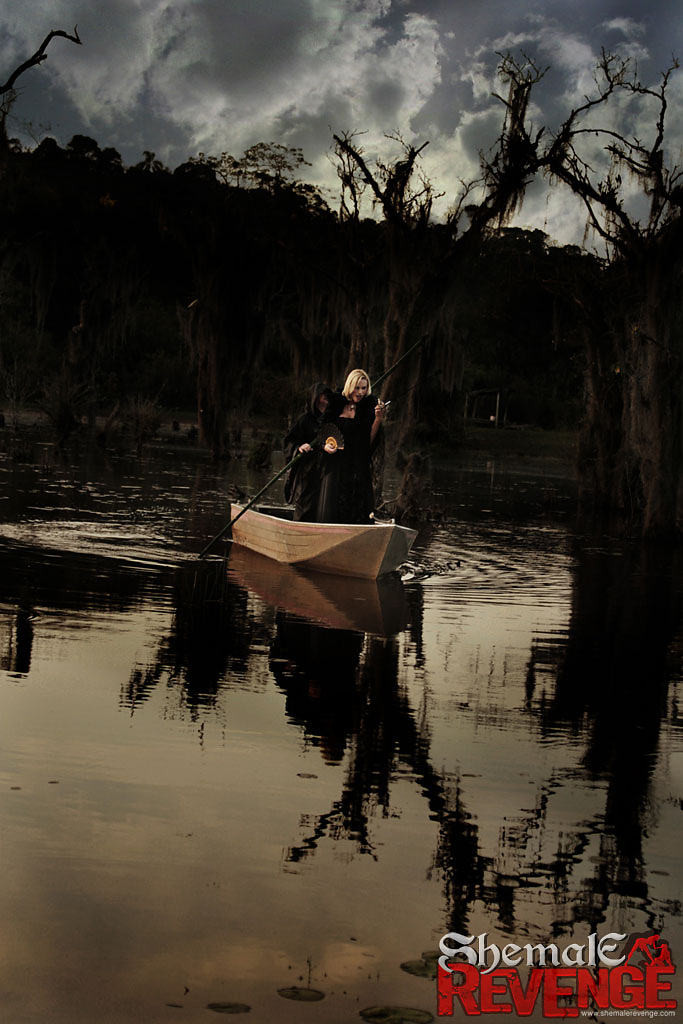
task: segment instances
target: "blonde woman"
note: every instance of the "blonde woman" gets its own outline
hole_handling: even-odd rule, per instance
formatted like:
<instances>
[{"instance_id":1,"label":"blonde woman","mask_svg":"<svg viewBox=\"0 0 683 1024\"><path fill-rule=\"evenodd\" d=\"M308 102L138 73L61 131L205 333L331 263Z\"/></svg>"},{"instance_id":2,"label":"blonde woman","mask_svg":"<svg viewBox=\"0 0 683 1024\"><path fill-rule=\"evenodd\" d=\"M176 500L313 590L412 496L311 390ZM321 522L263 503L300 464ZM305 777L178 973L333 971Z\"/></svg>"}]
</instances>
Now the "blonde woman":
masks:
<instances>
[{"instance_id":1,"label":"blonde woman","mask_svg":"<svg viewBox=\"0 0 683 1024\"><path fill-rule=\"evenodd\" d=\"M320 522L370 523L374 507L370 462L371 449L385 415L385 405L372 396L370 379L363 369L355 369L348 374L342 392L331 399L323 421L337 425L344 438L344 446L332 452L326 451L322 463L322 472L316 519Z\"/></svg>"}]
</instances>

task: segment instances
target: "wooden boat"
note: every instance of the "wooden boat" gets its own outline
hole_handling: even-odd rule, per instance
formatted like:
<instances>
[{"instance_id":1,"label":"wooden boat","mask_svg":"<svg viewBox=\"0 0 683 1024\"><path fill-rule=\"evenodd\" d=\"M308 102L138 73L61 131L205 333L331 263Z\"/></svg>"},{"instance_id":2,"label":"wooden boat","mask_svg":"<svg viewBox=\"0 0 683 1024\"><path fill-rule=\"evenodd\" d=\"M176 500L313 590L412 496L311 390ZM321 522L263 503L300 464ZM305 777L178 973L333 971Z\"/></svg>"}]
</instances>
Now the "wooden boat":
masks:
<instances>
[{"instance_id":1,"label":"wooden boat","mask_svg":"<svg viewBox=\"0 0 683 1024\"><path fill-rule=\"evenodd\" d=\"M395 635L406 628L408 612L404 586L397 574L387 574L376 580L346 577L293 567L283 563L279 564L240 545L231 545L228 564L228 574L237 583L271 607L318 626L388 637Z\"/></svg>"},{"instance_id":2,"label":"wooden boat","mask_svg":"<svg viewBox=\"0 0 683 1024\"><path fill-rule=\"evenodd\" d=\"M286 516L291 510L275 507L255 508L247 510L232 527L232 540L275 561L337 575L375 579L396 569L406 559L418 532L389 522L367 525L296 522ZM231 520L240 513L243 506L231 504Z\"/></svg>"}]
</instances>

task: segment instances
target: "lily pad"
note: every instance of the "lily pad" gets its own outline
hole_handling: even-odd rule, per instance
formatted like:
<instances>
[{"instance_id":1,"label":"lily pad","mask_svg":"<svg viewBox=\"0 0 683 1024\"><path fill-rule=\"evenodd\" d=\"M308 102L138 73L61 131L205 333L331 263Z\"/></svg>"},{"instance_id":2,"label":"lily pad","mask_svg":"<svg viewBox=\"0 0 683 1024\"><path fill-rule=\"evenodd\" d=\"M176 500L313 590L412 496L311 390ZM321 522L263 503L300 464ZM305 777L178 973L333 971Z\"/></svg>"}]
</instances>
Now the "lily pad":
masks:
<instances>
[{"instance_id":1,"label":"lily pad","mask_svg":"<svg viewBox=\"0 0 683 1024\"><path fill-rule=\"evenodd\" d=\"M250 1012L251 1008L249 1005L235 1002L230 1002L226 1003L213 1003L207 1004L207 1009L211 1010L218 1013L227 1014L234 1014Z\"/></svg>"},{"instance_id":2,"label":"lily pad","mask_svg":"<svg viewBox=\"0 0 683 1024\"><path fill-rule=\"evenodd\" d=\"M431 980L435 980L437 976L437 962L440 955L438 951L429 951L421 954L421 959L404 962L400 966L402 970L414 976Z\"/></svg>"},{"instance_id":3,"label":"lily pad","mask_svg":"<svg viewBox=\"0 0 683 1024\"><path fill-rule=\"evenodd\" d=\"M322 1000L325 996L323 992L309 988L293 986L288 988L278 989L278 994L284 998L297 1001L310 1002Z\"/></svg>"},{"instance_id":4,"label":"lily pad","mask_svg":"<svg viewBox=\"0 0 683 1024\"><path fill-rule=\"evenodd\" d=\"M408 1007L394 1006L384 1006L382 1007L370 1007L360 1011L362 1019L373 1024L431 1024L434 1019L433 1015L428 1011Z\"/></svg>"},{"instance_id":5,"label":"lily pad","mask_svg":"<svg viewBox=\"0 0 683 1024\"><path fill-rule=\"evenodd\" d=\"M435 980L437 975L436 966L422 959L404 962L400 964L400 968L407 973L417 977L425 978L431 980Z\"/></svg>"}]
</instances>

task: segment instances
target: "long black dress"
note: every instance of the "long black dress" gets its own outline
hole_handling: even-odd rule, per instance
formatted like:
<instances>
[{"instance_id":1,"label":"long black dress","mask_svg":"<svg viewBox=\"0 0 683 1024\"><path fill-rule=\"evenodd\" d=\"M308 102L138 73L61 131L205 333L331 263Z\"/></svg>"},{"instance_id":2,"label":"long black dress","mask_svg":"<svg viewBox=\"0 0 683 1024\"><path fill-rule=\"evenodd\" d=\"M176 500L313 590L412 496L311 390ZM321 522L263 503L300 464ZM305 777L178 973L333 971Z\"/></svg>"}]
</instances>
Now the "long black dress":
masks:
<instances>
[{"instance_id":1,"label":"long black dress","mask_svg":"<svg viewBox=\"0 0 683 1024\"><path fill-rule=\"evenodd\" d=\"M318 522L357 523L370 524L374 501L370 463L371 447L371 432L377 400L374 396L366 396L356 406L355 416L351 418L340 416L347 401L340 395L335 395L331 400L323 422L335 424L344 436L344 447L332 454L323 453L321 457L321 479L316 518Z\"/></svg>"}]
</instances>

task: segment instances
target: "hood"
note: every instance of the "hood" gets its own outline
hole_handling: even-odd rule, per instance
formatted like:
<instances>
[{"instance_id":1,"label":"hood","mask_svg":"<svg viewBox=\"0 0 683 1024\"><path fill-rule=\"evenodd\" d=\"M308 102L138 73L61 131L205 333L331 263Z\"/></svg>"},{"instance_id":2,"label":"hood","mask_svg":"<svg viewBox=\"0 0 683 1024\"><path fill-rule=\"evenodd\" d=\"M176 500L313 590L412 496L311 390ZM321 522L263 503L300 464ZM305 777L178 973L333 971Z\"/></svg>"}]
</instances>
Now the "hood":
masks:
<instances>
[{"instance_id":1,"label":"hood","mask_svg":"<svg viewBox=\"0 0 683 1024\"><path fill-rule=\"evenodd\" d=\"M316 418L320 418L322 414L318 410L316 404L318 398L321 394L325 394L329 399L333 393L332 389L323 383L318 381L311 388L309 394L309 400L308 409Z\"/></svg>"}]
</instances>

